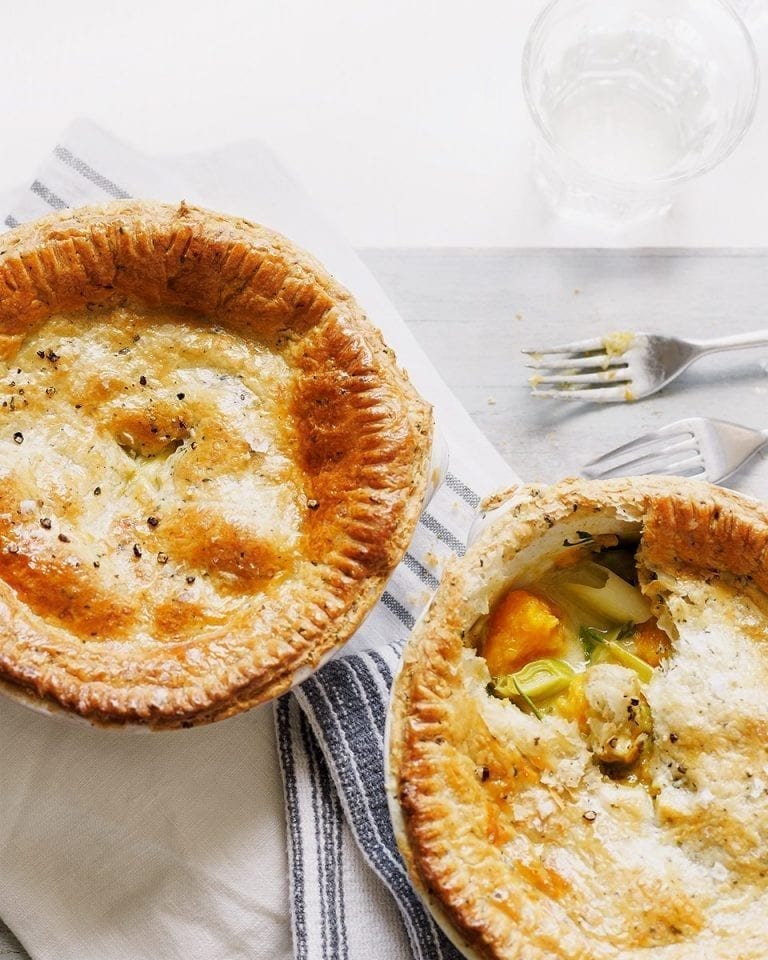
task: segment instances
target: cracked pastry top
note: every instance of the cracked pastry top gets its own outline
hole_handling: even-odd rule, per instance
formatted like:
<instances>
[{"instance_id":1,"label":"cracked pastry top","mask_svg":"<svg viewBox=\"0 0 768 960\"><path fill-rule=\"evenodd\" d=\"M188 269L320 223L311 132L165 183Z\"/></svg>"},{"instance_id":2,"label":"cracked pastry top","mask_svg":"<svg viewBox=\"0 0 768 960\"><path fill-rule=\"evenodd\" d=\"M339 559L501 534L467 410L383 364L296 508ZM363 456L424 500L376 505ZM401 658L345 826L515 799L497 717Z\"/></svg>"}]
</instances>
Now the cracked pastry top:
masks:
<instances>
[{"instance_id":1,"label":"cracked pastry top","mask_svg":"<svg viewBox=\"0 0 768 960\"><path fill-rule=\"evenodd\" d=\"M352 298L308 255L265 227L187 206L124 201L57 214L0 236L0 679L7 689L99 721L183 727L225 717L279 694L348 638L375 601L406 548L423 503L431 440L431 413Z\"/></svg>"},{"instance_id":2,"label":"cracked pastry top","mask_svg":"<svg viewBox=\"0 0 768 960\"><path fill-rule=\"evenodd\" d=\"M726 490L689 480L641 478L603 482L567 481L548 488L523 487L510 492L479 539L446 575L426 618L411 636L394 692L390 723L390 802L396 834L412 878L443 928L472 957L587 960L757 960L764 957L768 923L768 512L764 506Z\"/></svg>"}]
</instances>

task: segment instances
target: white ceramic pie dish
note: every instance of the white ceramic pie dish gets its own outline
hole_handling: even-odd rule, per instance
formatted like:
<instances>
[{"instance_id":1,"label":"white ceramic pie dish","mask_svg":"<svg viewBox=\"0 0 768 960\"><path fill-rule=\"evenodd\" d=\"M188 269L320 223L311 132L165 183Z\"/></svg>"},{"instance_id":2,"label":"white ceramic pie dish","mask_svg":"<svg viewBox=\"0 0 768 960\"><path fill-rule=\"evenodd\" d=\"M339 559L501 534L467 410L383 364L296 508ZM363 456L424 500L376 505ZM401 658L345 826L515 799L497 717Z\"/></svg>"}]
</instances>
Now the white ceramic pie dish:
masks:
<instances>
[{"instance_id":1,"label":"white ceramic pie dish","mask_svg":"<svg viewBox=\"0 0 768 960\"><path fill-rule=\"evenodd\" d=\"M260 224L188 206L131 200L57 213L5 233L0 258L0 330L8 392L0 437L0 677L32 695L100 724L184 728L223 719L279 696L347 642L377 600L408 546L441 459L431 412L358 304L311 256Z\"/></svg>"},{"instance_id":2,"label":"white ceramic pie dish","mask_svg":"<svg viewBox=\"0 0 768 960\"><path fill-rule=\"evenodd\" d=\"M440 928L466 957L615 960L763 958L768 888L760 867L768 842L768 803L763 798L765 754L768 610L768 506L698 481L650 477L601 483L578 481L506 492L504 509L490 511L472 548L443 573L442 584L406 645L388 713L385 760L387 795L394 833L415 887ZM563 626L577 615L576 646L564 633L562 652L527 653L509 675L531 682L528 666L564 661L554 674L568 683L528 697L490 666L492 627L510 596L537 593L546 610L536 643L550 642L549 611L555 611ZM609 564L632 556L638 583L625 578L618 615L592 595L618 575ZM565 597L563 583L579 605L558 611L546 597ZM518 645L527 628L521 619L511 642ZM597 557L604 577L591 581ZM640 613L631 610L643 591ZM589 625L585 616L606 618Z\"/></svg>"}]
</instances>

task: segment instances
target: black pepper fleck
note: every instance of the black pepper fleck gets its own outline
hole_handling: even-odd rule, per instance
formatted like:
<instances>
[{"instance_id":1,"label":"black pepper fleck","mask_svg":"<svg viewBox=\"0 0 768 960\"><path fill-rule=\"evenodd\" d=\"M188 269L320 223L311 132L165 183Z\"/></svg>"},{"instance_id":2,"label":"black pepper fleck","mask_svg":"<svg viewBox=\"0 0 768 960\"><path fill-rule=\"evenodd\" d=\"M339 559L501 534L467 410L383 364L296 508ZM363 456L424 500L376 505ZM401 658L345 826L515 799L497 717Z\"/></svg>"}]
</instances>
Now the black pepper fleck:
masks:
<instances>
[{"instance_id":1,"label":"black pepper fleck","mask_svg":"<svg viewBox=\"0 0 768 960\"><path fill-rule=\"evenodd\" d=\"M678 742L679 736L675 733L673 732L669 734L669 742L674 743Z\"/></svg>"},{"instance_id":2,"label":"black pepper fleck","mask_svg":"<svg viewBox=\"0 0 768 960\"><path fill-rule=\"evenodd\" d=\"M159 522L159 518L154 516L150 516L146 519L149 526L154 528L158 526Z\"/></svg>"},{"instance_id":3,"label":"black pepper fleck","mask_svg":"<svg viewBox=\"0 0 768 960\"><path fill-rule=\"evenodd\" d=\"M98 560L94 560L96 561L93 561L93 566L94 568L98 568L100 567L100 563Z\"/></svg>"},{"instance_id":4,"label":"black pepper fleck","mask_svg":"<svg viewBox=\"0 0 768 960\"><path fill-rule=\"evenodd\" d=\"M93 495L97 496L101 495L101 488L98 486L94 488Z\"/></svg>"},{"instance_id":5,"label":"black pepper fleck","mask_svg":"<svg viewBox=\"0 0 768 960\"><path fill-rule=\"evenodd\" d=\"M191 584L195 582L196 577L191 575L186 577L186 582L187 584Z\"/></svg>"},{"instance_id":6,"label":"black pepper fleck","mask_svg":"<svg viewBox=\"0 0 768 960\"><path fill-rule=\"evenodd\" d=\"M139 545L134 543L132 549L133 549L133 553L136 558L141 558L142 554L142 551Z\"/></svg>"},{"instance_id":7,"label":"black pepper fleck","mask_svg":"<svg viewBox=\"0 0 768 960\"><path fill-rule=\"evenodd\" d=\"M54 363L60 359L59 355L57 355L54 351L49 349L45 354L46 359L53 363Z\"/></svg>"},{"instance_id":8,"label":"black pepper fleck","mask_svg":"<svg viewBox=\"0 0 768 960\"><path fill-rule=\"evenodd\" d=\"M314 499L307 499L307 507L311 510L317 510L320 505L318 500Z\"/></svg>"},{"instance_id":9,"label":"black pepper fleck","mask_svg":"<svg viewBox=\"0 0 768 960\"><path fill-rule=\"evenodd\" d=\"M185 398L185 393L181 392L177 394L177 399L182 400Z\"/></svg>"},{"instance_id":10,"label":"black pepper fleck","mask_svg":"<svg viewBox=\"0 0 768 960\"><path fill-rule=\"evenodd\" d=\"M145 386L147 385L147 380L146 376L142 375L141 375L139 379L139 381L140 385Z\"/></svg>"},{"instance_id":11,"label":"black pepper fleck","mask_svg":"<svg viewBox=\"0 0 768 960\"><path fill-rule=\"evenodd\" d=\"M24 442L24 438L23 434L19 431L18 431L13 434L13 439L16 444L21 444Z\"/></svg>"},{"instance_id":12,"label":"black pepper fleck","mask_svg":"<svg viewBox=\"0 0 768 960\"><path fill-rule=\"evenodd\" d=\"M59 533L58 535L58 539L60 542L67 543L71 542L69 537L63 533Z\"/></svg>"},{"instance_id":13,"label":"black pepper fleck","mask_svg":"<svg viewBox=\"0 0 768 960\"><path fill-rule=\"evenodd\" d=\"M47 530L50 530L52 526L52 522L50 518L45 517L40 519L40 523L41 527Z\"/></svg>"}]
</instances>

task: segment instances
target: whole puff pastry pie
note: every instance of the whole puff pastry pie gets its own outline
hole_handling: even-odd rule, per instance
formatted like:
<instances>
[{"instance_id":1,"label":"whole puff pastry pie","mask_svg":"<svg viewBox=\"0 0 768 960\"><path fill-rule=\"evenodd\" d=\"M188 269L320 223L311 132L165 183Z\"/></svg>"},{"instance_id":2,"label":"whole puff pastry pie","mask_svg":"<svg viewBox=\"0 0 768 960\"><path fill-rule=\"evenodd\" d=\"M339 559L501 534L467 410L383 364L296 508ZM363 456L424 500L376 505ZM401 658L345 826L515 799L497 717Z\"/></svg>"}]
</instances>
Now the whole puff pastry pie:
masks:
<instances>
[{"instance_id":1,"label":"whole puff pastry pie","mask_svg":"<svg viewBox=\"0 0 768 960\"><path fill-rule=\"evenodd\" d=\"M349 637L376 599L406 548L422 506L429 467L432 415L352 298L314 259L265 227L188 206L124 201L58 213L0 237L0 678L7 689L103 723L188 726L229 716L283 692Z\"/></svg>"},{"instance_id":2,"label":"whole puff pastry pie","mask_svg":"<svg viewBox=\"0 0 768 960\"><path fill-rule=\"evenodd\" d=\"M764 960L768 931L768 509L727 490L689 480L641 478L599 482L569 481L547 488L522 487L501 497L483 534L445 576L427 615L411 637L394 691L390 724L390 801L396 834L413 880L447 932L470 957L581 960Z\"/></svg>"}]
</instances>

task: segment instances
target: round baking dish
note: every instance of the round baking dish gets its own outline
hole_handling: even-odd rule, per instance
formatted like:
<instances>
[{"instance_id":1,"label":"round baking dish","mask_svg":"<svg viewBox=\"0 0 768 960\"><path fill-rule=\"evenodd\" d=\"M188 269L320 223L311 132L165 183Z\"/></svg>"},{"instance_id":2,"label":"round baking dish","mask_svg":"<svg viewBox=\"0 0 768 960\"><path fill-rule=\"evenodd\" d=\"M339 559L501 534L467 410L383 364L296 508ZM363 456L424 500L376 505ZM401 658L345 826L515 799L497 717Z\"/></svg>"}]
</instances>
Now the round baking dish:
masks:
<instances>
[{"instance_id":1,"label":"round baking dish","mask_svg":"<svg viewBox=\"0 0 768 960\"><path fill-rule=\"evenodd\" d=\"M387 745L388 798L397 840L414 884L440 926L467 957L586 959L761 957L764 953L768 824L765 685L768 681L768 511L764 505L721 488L684 479L648 477L604 482L568 481L549 487L522 487L497 497L473 546L446 573L429 609L411 634L393 690Z\"/></svg>"},{"instance_id":2,"label":"round baking dish","mask_svg":"<svg viewBox=\"0 0 768 960\"><path fill-rule=\"evenodd\" d=\"M122 200L102 206L67 210L4 234L0 246L0 338L5 386L0 434L0 682L24 701L107 725L176 729L221 719L278 696L340 648L369 612L407 546L443 454L432 451L432 414L354 299L311 256L271 230L244 220L191 207Z\"/></svg>"}]
</instances>

